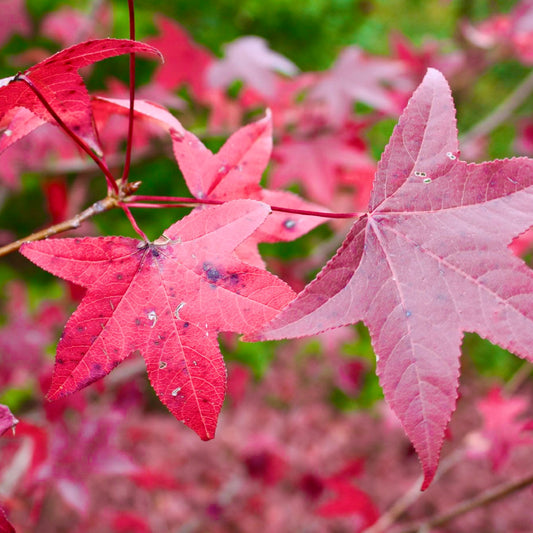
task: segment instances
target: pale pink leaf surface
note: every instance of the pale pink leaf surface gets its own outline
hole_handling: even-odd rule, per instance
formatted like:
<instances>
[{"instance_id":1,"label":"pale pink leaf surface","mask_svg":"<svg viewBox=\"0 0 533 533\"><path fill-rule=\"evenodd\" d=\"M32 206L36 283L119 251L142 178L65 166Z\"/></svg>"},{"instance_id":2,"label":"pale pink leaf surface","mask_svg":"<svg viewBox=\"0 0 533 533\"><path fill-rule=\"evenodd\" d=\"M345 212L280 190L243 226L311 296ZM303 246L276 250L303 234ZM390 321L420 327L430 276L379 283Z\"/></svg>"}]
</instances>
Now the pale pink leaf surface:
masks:
<instances>
[{"instance_id":1,"label":"pale pink leaf surface","mask_svg":"<svg viewBox=\"0 0 533 533\"><path fill-rule=\"evenodd\" d=\"M323 207L307 202L295 195L284 191L274 191L263 189L260 185L262 174L268 163L272 148L272 125L271 116L269 112L265 118L241 128L231 136L217 153L213 154L195 135L186 131L181 135L173 135L173 150L188 187L192 194L198 199L225 200L247 198L259 200L269 204L293 209L326 211ZM259 267L262 263L257 250L257 242L268 242L291 241L303 235L318 225L324 222L325 218L297 215L290 213L276 212L271 214L251 238L246 240L238 249L238 256Z\"/></svg>"},{"instance_id":2,"label":"pale pink leaf surface","mask_svg":"<svg viewBox=\"0 0 533 533\"><path fill-rule=\"evenodd\" d=\"M99 146L94 128L89 94L81 77L78 73L79 69L101 60L130 52L158 55L157 49L143 43L126 40L104 39L83 42L61 51L28 69L24 73L40 91L51 106L65 123L94 149L99 152ZM7 78L0 81L0 120L13 108L24 107L45 121L56 123L34 93L24 82Z\"/></svg>"},{"instance_id":3,"label":"pale pink leaf surface","mask_svg":"<svg viewBox=\"0 0 533 533\"><path fill-rule=\"evenodd\" d=\"M15 427L18 421L11 412L7 406L0 404L0 436L4 434L7 431Z\"/></svg>"},{"instance_id":4,"label":"pale pink leaf surface","mask_svg":"<svg viewBox=\"0 0 533 533\"><path fill-rule=\"evenodd\" d=\"M368 326L377 359L377 372L387 401L400 420L420 458L425 474L424 488L428 486L435 473L445 430L455 406L459 373L460 344L464 331L474 332L524 358L533 360L533 272L507 248L510 240L533 224L533 161L525 158L470 164L457 160L457 136L454 107L447 81L438 71L430 69L404 111L379 164L368 213L356 221L341 248L312 283L258 336L264 340L308 335L362 320Z\"/></svg>"},{"instance_id":5,"label":"pale pink leaf surface","mask_svg":"<svg viewBox=\"0 0 533 533\"><path fill-rule=\"evenodd\" d=\"M29 243L21 247L22 254L49 272L88 288L87 294L69 320L58 345L54 374L48 397L54 399L67 395L106 375L132 352L139 350L145 359L150 380L160 399L176 417L197 432L202 439L212 439L224 396L226 373L216 337L219 331L250 333L272 318L293 298L294 294L286 284L268 272L243 264L232 251L261 224L269 213L269 207L259 202L242 200L194 212L168 228L160 239L149 245L127 237L109 237L74 239L58 239Z\"/></svg>"},{"instance_id":6,"label":"pale pink leaf surface","mask_svg":"<svg viewBox=\"0 0 533 533\"><path fill-rule=\"evenodd\" d=\"M359 48L354 45L343 50L330 70L325 73L322 78L310 92L309 97L326 103L329 109L332 121L340 122L350 115L354 101L363 102L385 113L396 115L400 110L392 97L392 92L385 85L395 86L402 82L405 70L399 61L368 56Z\"/></svg>"},{"instance_id":7,"label":"pale pink leaf surface","mask_svg":"<svg viewBox=\"0 0 533 533\"><path fill-rule=\"evenodd\" d=\"M255 36L243 36L224 46L225 57L211 65L207 72L207 78L210 85L215 88L225 88L237 80L241 80L264 96L273 96L276 89L277 71L289 76L295 75L299 69L288 59L280 54L269 49L267 42L262 38Z\"/></svg>"}]
</instances>

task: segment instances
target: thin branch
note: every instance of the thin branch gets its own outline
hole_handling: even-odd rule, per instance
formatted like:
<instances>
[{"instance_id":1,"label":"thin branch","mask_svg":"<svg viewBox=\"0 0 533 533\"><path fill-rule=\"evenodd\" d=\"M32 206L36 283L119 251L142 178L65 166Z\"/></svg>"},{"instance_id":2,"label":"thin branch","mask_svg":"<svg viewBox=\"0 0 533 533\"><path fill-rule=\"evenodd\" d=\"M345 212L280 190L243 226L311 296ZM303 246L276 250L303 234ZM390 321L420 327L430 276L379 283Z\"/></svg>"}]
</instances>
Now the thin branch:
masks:
<instances>
[{"instance_id":1,"label":"thin branch","mask_svg":"<svg viewBox=\"0 0 533 533\"><path fill-rule=\"evenodd\" d=\"M40 240L69 230L78 228L82 222L94 216L99 213L118 207L118 201L112 197L107 197L102 200L96 202L82 212L67 220L54 225L11 243L0 248L0 257L6 255L19 249L25 243Z\"/></svg>"},{"instance_id":2,"label":"thin branch","mask_svg":"<svg viewBox=\"0 0 533 533\"><path fill-rule=\"evenodd\" d=\"M502 123L506 121L519 106L530 96L533 91L533 70L510 95L489 115L477 124L459 139L461 144L466 144L480 137L487 135Z\"/></svg>"},{"instance_id":3,"label":"thin branch","mask_svg":"<svg viewBox=\"0 0 533 533\"><path fill-rule=\"evenodd\" d=\"M429 520L412 524L399 531L398 533L416 533L420 531L429 531L434 528L441 526L464 514L478 508L486 506L494 502L502 499L533 484L533 472L514 481L503 483L493 488L486 491L480 495L460 503L448 511Z\"/></svg>"},{"instance_id":4,"label":"thin branch","mask_svg":"<svg viewBox=\"0 0 533 533\"><path fill-rule=\"evenodd\" d=\"M128 133L127 138L125 159L123 172L121 180L121 184L126 183L127 182L130 170L133 139L134 117L135 83L135 53L132 51L129 55L129 100L128 123ZM129 37L133 42L135 39L135 19L134 4L133 0L128 0L129 16Z\"/></svg>"},{"instance_id":5,"label":"thin branch","mask_svg":"<svg viewBox=\"0 0 533 533\"><path fill-rule=\"evenodd\" d=\"M105 176L108 184L108 188L118 194L118 187L113 176L104 161L96 155L86 143L63 121L49 103L44 96L28 77L21 73L19 73L14 77L13 82L20 81L26 84L34 93L53 118L55 119L58 124L73 141L86 153L93 159Z\"/></svg>"},{"instance_id":6,"label":"thin branch","mask_svg":"<svg viewBox=\"0 0 533 533\"><path fill-rule=\"evenodd\" d=\"M384 532L395 523L398 518L424 494L420 489L425 476L419 476L410 488L371 526L361 533L380 533ZM442 461L435 476L434 483L446 472L458 463L464 456L461 450L457 450Z\"/></svg>"}]
</instances>

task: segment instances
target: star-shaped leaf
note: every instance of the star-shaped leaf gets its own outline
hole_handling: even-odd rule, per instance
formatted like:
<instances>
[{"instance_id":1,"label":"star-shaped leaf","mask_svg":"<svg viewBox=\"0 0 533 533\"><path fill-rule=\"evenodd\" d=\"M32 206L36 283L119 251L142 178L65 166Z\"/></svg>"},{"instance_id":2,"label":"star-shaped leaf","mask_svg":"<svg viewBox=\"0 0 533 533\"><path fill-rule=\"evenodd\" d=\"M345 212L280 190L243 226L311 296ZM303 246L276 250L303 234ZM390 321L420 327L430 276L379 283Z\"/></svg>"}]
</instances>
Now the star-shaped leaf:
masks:
<instances>
[{"instance_id":1,"label":"star-shaped leaf","mask_svg":"<svg viewBox=\"0 0 533 533\"><path fill-rule=\"evenodd\" d=\"M61 119L76 133L85 140L94 150L99 151L99 146L94 128L89 94L78 70L95 62L111 57L132 52L158 55L159 53L155 48L140 42L115 39L104 39L83 42L61 51L31 67L24 73L38 89ZM24 83L13 78L0 79L0 121L11 109L24 107L45 121L55 122L33 91ZM18 132L8 130L10 135L21 136ZM24 133L29 133L27 123ZM34 123L32 129L40 124Z\"/></svg>"},{"instance_id":2,"label":"star-shaped leaf","mask_svg":"<svg viewBox=\"0 0 533 533\"><path fill-rule=\"evenodd\" d=\"M459 161L455 113L449 87L441 73L431 68L404 111L379 164L368 213L356 221L341 248L312 283L258 335L263 339L277 339L314 334L330 328L362 321L368 326L377 359L377 372L388 403L401 421L420 458L425 474L424 488L428 486L436 471L445 430L455 406L459 374L460 345L464 331L475 332L524 358L533 360L533 272L506 247L512 239L533 224L533 160L521 158L472 164Z\"/></svg>"},{"instance_id":3,"label":"star-shaped leaf","mask_svg":"<svg viewBox=\"0 0 533 533\"><path fill-rule=\"evenodd\" d=\"M153 244L124 237L90 237L78 239L53 239L25 244L21 249L22 254L44 269L87 288L87 294L69 320L58 345L53 379L47 398L55 399L76 391L107 374L131 353L138 349L145 359L150 380L160 399L176 417L197 432L203 440L214 437L218 414L224 397L226 373L216 337L219 331L250 333L275 316L295 295L287 285L270 273L243 263L232 253L236 246L262 224L269 212L268 205L250 200L240 200L195 212L174 224Z\"/></svg>"}]
</instances>

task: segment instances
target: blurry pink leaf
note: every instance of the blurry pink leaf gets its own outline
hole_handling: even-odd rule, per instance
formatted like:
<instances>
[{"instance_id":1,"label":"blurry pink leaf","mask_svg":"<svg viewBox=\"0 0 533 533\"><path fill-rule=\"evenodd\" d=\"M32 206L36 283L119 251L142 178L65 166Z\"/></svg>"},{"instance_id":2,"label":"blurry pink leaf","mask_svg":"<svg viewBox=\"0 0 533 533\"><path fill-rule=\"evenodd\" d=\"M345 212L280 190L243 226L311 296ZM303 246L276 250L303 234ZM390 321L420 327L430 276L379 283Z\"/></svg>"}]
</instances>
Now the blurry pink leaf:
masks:
<instances>
[{"instance_id":1,"label":"blurry pink leaf","mask_svg":"<svg viewBox=\"0 0 533 533\"><path fill-rule=\"evenodd\" d=\"M0 404L0 436L10 429L13 429L19 421L16 419L7 406Z\"/></svg>"},{"instance_id":2,"label":"blurry pink leaf","mask_svg":"<svg viewBox=\"0 0 533 533\"><path fill-rule=\"evenodd\" d=\"M268 44L264 39L256 36L243 36L224 46L225 57L211 65L207 74L210 86L217 88L225 88L237 80L241 80L264 96L272 96L276 90L277 72L290 76L295 75L298 71L297 67L289 60L280 54L269 49Z\"/></svg>"},{"instance_id":3,"label":"blurry pink leaf","mask_svg":"<svg viewBox=\"0 0 533 533\"><path fill-rule=\"evenodd\" d=\"M400 420L422 463L425 478L423 488L427 487L435 474L446 427L455 407L459 374L460 343L464 331L474 332L528 360L533 361L533 272L507 248L512 238L533 224L533 161L525 158L489 162L477 165L459 161L454 106L446 79L437 71L431 68L404 111L379 164L368 213L355 222L342 246L313 282L254 339L277 339L309 335L362 320L369 329L377 359L377 372L387 401Z\"/></svg>"},{"instance_id":4,"label":"blurry pink leaf","mask_svg":"<svg viewBox=\"0 0 533 533\"><path fill-rule=\"evenodd\" d=\"M357 515L361 520L359 527L356 531L361 531L373 524L379 517L379 512L372 500L367 494L348 481L343 479L334 478L326 481L326 487L334 492L334 498L319 506L315 511L318 515L329 518L344 516Z\"/></svg>"},{"instance_id":5,"label":"blurry pink leaf","mask_svg":"<svg viewBox=\"0 0 533 533\"><path fill-rule=\"evenodd\" d=\"M519 420L527 411L529 407L529 401L524 397L517 396L510 398L505 398L500 389L492 389L485 398L477 402L477 407L483 418L483 426L480 433L486 444L485 452L492 464L493 469L498 470L504 464L513 448L517 446L533 444L533 436L525 434L526 419Z\"/></svg>"},{"instance_id":6,"label":"blurry pink leaf","mask_svg":"<svg viewBox=\"0 0 533 533\"><path fill-rule=\"evenodd\" d=\"M68 6L63 7L46 15L41 24L41 34L59 43L65 48L83 40L92 39L111 33L111 14L110 7L107 3L103 2L90 14L79 11Z\"/></svg>"},{"instance_id":7,"label":"blurry pink leaf","mask_svg":"<svg viewBox=\"0 0 533 533\"><path fill-rule=\"evenodd\" d=\"M1 4L2 15L0 19L0 46L3 46L10 38L14 34L19 34L27 37L30 33L31 29L31 22L25 7L25 0L2 0Z\"/></svg>"},{"instance_id":8,"label":"blurry pink leaf","mask_svg":"<svg viewBox=\"0 0 533 533\"><path fill-rule=\"evenodd\" d=\"M346 142L341 134L328 134L305 139L296 139L289 137L282 139L281 143L275 146L272 159L276 162L270 177L270 183L272 187L281 188L295 182L302 184L309 197L315 201L331 206L338 188L343 184L345 172L351 172L360 176L364 192L370 189L375 171L375 164L364 150L355 147Z\"/></svg>"},{"instance_id":9,"label":"blurry pink leaf","mask_svg":"<svg viewBox=\"0 0 533 533\"><path fill-rule=\"evenodd\" d=\"M166 62L158 68L155 75L155 81L167 89L175 89L184 84L189 85L194 96L201 99L206 91L206 85L205 78L207 69L213 60L210 52L193 41L185 31L174 21L158 14L155 18L156 24L160 31L160 36L147 39L144 41L161 51Z\"/></svg>"},{"instance_id":10,"label":"blurry pink leaf","mask_svg":"<svg viewBox=\"0 0 533 533\"><path fill-rule=\"evenodd\" d=\"M402 83L405 72L404 68L399 61L370 56L366 55L361 49L355 46L349 46L343 50L330 70L322 74L321 78L309 94L309 98L325 102L328 107L332 120L340 123L351 115L354 102L362 102L388 114L397 115L401 110L394 100L392 91L387 86L394 87Z\"/></svg>"}]
</instances>

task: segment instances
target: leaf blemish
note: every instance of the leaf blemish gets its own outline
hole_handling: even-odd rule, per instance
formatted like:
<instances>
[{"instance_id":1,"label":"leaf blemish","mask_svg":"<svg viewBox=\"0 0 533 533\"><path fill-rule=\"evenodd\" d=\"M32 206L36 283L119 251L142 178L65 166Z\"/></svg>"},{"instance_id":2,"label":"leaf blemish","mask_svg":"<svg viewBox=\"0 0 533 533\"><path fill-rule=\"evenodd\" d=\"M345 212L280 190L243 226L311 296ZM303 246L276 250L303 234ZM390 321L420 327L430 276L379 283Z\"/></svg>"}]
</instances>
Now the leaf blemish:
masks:
<instances>
[{"instance_id":1,"label":"leaf blemish","mask_svg":"<svg viewBox=\"0 0 533 533\"><path fill-rule=\"evenodd\" d=\"M159 365L159 369L163 369L167 367L167 363L163 361L160 361Z\"/></svg>"},{"instance_id":2,"label":"leaf blemish","mask_svg":"<svg viewBox=\"0 0 533 533\"><path fill-rule=\"evenodd\" d=\"M176 397L181 390L181 387L178 387L172 391L171 394L174 397Z\"/></svg>"},{"instance_id":3,"label":"leaf blemish","mask_svg":"<svg viewBox=\"0 0 533 533\"><path fill-rule=\"evenodd\" d=\"M296 221L292 219L287 219L283 222L283 226L287 229L291 230L292 229L296 226Z\"/></svg>"},{"instance_id":4,"label":"leaf blemish","mask_svg":"<svg viewBox=\"0 0 533 533\"><path fill-rule=\"evenodd\" d=\"M154 310L147 313L148 320L149 319L152 323L151 328L152 328L156 325L157 319L157 315Z\"/></svg>"},{"instance_id":5,"label":"leaf blemish","mask_svg":"<svg viewBox=\"0 0 533 533\"><path fill-rule=\"evenodd\" d=\"M425 178L423 181L423 183L428 184L432 182L432 179L430 178Z\"/></svg>"},{"instance_id":6,"label":"leaf blemish","mask_svg":"<svg viewBox=\"0 0 533 533\"><path fill-rule=\"evenodd\" d=\"M420 171L415 171L414 174L415 176L425 178L427 176L426 172Z\"/></svg>"},{"instance_id":7,"label":"leaf blemish","mask_svg":"<svg viewBox=\"0 0 533 533\"><path fill-rule=\"evenodd\" d=\"M180 319L179 315L179 311L186 305L186 303L182 301L177 307L175 310L174 314L175 318L179 320Z\"/></svg>"},{"instance_id":8,"label":"leaf blemish","mask_svg":"<svg viewBox=\"0 0 533 533\"><path fill-rule=\"evenodd\" d=\"M456 160L458 158L451 152L447 152L446 156L450 159L452 160Z\"/></svg>"}]
</instances>

